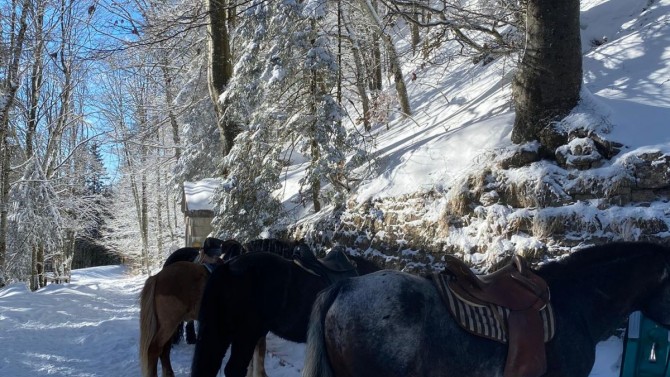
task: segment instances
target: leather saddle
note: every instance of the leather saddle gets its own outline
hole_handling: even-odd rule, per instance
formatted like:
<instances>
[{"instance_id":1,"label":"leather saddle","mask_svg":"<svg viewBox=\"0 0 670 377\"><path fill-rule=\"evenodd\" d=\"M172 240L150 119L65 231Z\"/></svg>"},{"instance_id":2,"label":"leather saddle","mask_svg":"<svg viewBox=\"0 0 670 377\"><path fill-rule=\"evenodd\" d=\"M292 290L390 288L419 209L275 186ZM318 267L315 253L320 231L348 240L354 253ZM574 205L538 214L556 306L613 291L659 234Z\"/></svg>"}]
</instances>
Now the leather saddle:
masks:
<instances>
[{"instance_id":1,"label":"leather saddle","mask_svg":"<svg viewBox=\"0 0 670 377\"><path fill-rule=\"evenodd\" d=\"M334 248L323 258L317 259L310 247L305 244L299 244L295 249L293 257L296 264L308 272L326 279L329 284L347 277L358 276L355 263L348 258L342 248Z\"/></svg>"},{"instance_id":2,"label":"leather saddle","mask_svg":"<svg viewBox=\"0 0 670 377\"><path fill-rule=\"evenodd\" d=\"M454 277L448 281L448 288L456 295L462 299L474 305L485 306L491 304L501 306L510 310L507 326L509 335L508 344L508 353L503 377L538 377L546 373L546 354L544 340L544 327L540 312L547 304L550 298L549 288L544 280L533 272L522 257L517 255L513 257L510 263L496 272L486 275L475 275L464 262L450 255L446 255L446 272Z\"/></svg>"}]
</instances>

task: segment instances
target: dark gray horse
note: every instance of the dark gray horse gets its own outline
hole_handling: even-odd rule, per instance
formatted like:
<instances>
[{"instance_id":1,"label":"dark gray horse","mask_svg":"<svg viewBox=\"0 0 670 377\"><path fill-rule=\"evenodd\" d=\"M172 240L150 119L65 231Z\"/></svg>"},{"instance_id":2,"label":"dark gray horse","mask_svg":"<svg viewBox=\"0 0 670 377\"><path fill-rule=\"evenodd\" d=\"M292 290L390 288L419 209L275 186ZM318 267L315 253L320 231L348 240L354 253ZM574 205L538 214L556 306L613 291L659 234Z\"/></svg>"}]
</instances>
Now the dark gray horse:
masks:
<instances>
[{"instance_id":1,"label":"dark gray horse","mask_svg":"<svg viewBox=\"0 0 670 377\"><path fill-rule=\"evenodd\" d=\"M310 323L303 377L361 377L374 376L397 377L415 376L430 377L502 377L508 347L504 344L471 335L458 326L443 304L440 295L429 279L395 271L385 270L379 272L338 282L320 294L314 306ZM593 367L596 343L619 326L632 311L640 310L648 317L666 327L670 324L670 248L648 243L614 243L580 250L559 261L548 263L535 272L548 283L555 315L556 335L546 345L547 377L587 377Z\"/></svg>"}]
</instances>

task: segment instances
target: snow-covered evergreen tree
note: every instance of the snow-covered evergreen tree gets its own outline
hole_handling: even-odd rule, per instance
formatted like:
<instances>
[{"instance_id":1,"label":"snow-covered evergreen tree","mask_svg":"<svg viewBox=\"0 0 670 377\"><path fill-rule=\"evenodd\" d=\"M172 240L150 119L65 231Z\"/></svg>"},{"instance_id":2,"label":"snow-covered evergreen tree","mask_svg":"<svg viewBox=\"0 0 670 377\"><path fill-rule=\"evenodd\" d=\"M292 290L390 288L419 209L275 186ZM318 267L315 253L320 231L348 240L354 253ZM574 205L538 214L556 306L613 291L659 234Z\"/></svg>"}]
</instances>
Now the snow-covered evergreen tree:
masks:
<instances>
[{"instance_id":1,"label":"snow-covered evergreen tree","mask_svg":"<svg viewBox=\"0 0 670 377\"><path fill-rule=\"evenodd\" d=\"M248 8L235 35L235 44L244 46L236 65L232 80L220 100L229 104L227 115L244 126L229 155L224 158L222 169L227 173L227 180L214 199L219 210L213 224L220 237L234 237L245 239L256 237L262 232L282 228L285 211L275 193L281 186L282 173L287 160L306 159L307 171L300 181L302 194L298 200L305 205L311 202L317 212L323 204L338 204L343 202L348 172L352 167L346 157L358 144L355 133L348 132L342 125L342 108L333 96L339 68L332 50L334 45L328 33L327 2L319 0L301 3L291 1L257 2Z\"/></svg>"},{"instance_id":2,"label":"snow-covered evergreen tree","mask_svg":"<svg viewBox=\"0 0 670 377\"><path fill-rule=\"evenodd\" d=\"M218 175L219 164L221 159L221 144L214 106L210 100L207 87L205 62L201 56L194 60L193 65L184 76L185 82L175 101L177 106L185 109L178 119L181 127L181 155L175 166L174 173L174 182L179 188L184 181L194 181Z\"/></svg>"},{"instance_id":3,"label":"snow-covered evergreen tree","mask_svg":"<svg viewBox=\"0 0 670 377\"><path fill-rule=\"evenodd\" d=\"M106 185L107 185L105 181L108 179L99 143L94 141L88 148L87 154L89 157L85 162L85 190L88 195L99 195L104 193Z\"/></svg>"},{"instance_id":4,"label":"snow-covered evergreen tree","mask_svg":"<svg viewBox=\"0 0 670 377\"><path fill-rule=\"evenodd\" d=\"M9 259L17 261L12 266L19 279L27 278L26 273L31 277L31 289L36 289L44 285L45 266L41 266L41 260L52 263L53 271L57 276L64 271L62 253L64 220L59 210L59 197L46 176L38 159L34 157L26 162L21 180L15 184L10 192L12 210L9 218L10 240L11 245ZM44 258L38 258L36 253L44 253Z\"/></svg>"}]
</instances>

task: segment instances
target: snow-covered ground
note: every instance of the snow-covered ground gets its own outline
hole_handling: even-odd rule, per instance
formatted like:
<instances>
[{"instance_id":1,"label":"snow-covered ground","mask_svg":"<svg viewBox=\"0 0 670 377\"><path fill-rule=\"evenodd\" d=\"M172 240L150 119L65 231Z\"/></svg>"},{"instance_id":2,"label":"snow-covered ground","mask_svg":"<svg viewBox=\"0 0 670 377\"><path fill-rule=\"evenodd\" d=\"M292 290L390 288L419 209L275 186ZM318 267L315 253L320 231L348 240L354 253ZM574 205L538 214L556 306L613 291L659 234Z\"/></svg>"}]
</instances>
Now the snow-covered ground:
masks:
<instances>
[{"instance_id":1,"label":"snow-covered ground","mask_svg":"<svg viewBox=\"0 0 670 377\"><path fill-rule=\"evenodd\" d=\"M379 124L373 130L376 143L375 155L378 159L378 169L354 193L359 202L432 190L448 190L461 177L487 162L492 152L509 146L514 116L511 98L511 82L514 74L515 58L500 57L487 65L473 64L469 57L453 57L441 66L424 65L421 59L413 59L410 54L404 54L405 63L403 70L406 76L417 75L415 80L406 79L413 114L409 119L402 119L396 112L389 124ZM604 167L617 166L625 156L625 152L652 148L670 153L670 0L581 0L581 25L583 61L583 80L582 101L566 122L566 127L594 129L608 139L625 144L624 150ZM286 176L286 184L282 191L287 200L296 192L303 167L298 164ZM411 48L400 43L399 48L403 53ZM388 89L389 96L394 90Z\"/></svg>"},{"instance_id":2,"label":"snow-covered ground","mask_svg":"<svg viewBox=\"0 0 670 377\"><path fill-rule=\"evenodd\" d=\"M0 290L0 342L3 346L0 355L0 377L60 376L77 377L135 377L140 375L138 360L139 316L138 296L145 280L145 276L129 275L122 266L107 266L75 270L71 283L59 285L52 284L32 294L23 284L12 285ZM304 345L288 342L271 335L268 338L268 354L266 358L266 368L270 377L300 377L304 355ZM592 377L618 377L622 341L616 337L598 345L598 354ZM171 355L173 367L177 376L188 376L194 346L181 344L174 348Z\"/></svg>"}]
</instances>

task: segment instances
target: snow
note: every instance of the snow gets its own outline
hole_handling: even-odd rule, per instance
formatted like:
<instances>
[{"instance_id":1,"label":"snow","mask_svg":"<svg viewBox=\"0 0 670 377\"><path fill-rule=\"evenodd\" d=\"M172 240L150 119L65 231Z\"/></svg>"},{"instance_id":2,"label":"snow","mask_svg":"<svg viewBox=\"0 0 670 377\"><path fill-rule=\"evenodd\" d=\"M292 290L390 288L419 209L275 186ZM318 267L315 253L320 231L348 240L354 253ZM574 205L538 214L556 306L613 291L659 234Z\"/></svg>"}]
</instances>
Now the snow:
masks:
<instances>
[{"instance_id":1,"label":"snow","mask_svg":"<svg viewBox=\"0 0 670 377\"><path fill-rule=\"evenodd\" d=\"M509 147L514 115L511 100L512 61L502 57L487 65L473 65L470 59L454 59L445 66L432 69L411 62L405 67L405 72L413 113L408 121L396 115L388 125L378 125L374 130L377 145L376 154L379 164L377 172L358 188L355 195L358 202L398 196L435 189L449 189L463 175L488 158L488 153ZM565 121L566 125L600 131L610 140L624 143L627 151L651 147L662 150L670 149L670 22L670 0L590 0L581 2L583 65L584 86L581 103ZM607 42L594 47L590 41L607 37ZM408 80L411 73L416 73L416 81ZM618 164L615 158L610 164Z\"/></svg>"},{"instance_id":2,"label":"snow","mask_svg":"<svg viewBox=\"0 0 670 377\"><path fill-rule=\"evenodd\" d=\"M499 58L486 66L475 65L468 59L456 59L436 68L429 68L410 61L404 68L413 114L408 120L392 112L390 123L374 125L377 169L354 193L357 201L392 197L433 189L444 190L457 186L460 179L475 167L490 159L491 153L509 147L514 114L511 104L512 62L507 58ZM52 285L31 294L21 283L0 289L0 341L4 346L0 361L0 376L138 376L138 294L146 277L131 274L120 266L75 270L70 284ZM618 177L625 162L641 151L670 153L670 0L582 0L582 47L584 54L584 86L581 103L564 122L565 127L584 127L602 132L611 140L625 143L625 149L606 164L583 175ZM304 345L290 343L271 336L268 343L267 369L271 377L298 377L303 363ZM591 376L618 377L622 348L621 338L613 337L598 345L596 362ZM189 210L212 209L208 199L218 182L207 180L184 185ZM652 203L646 208L619 208L608 213L613 218L643 218L657 213L668 215L667 203ZM295 159L296 165L287 170L282 194L287 205L300 206L291 201L298 189L304 160ZM177 376L188 376L193 347L182 343L172 351L172 360ZM509 179L520 179L529 174L546 174L549 180L555 173L556 166L540 162L526 168L508 171ZM582 219L593 215L594 204L579 203L552 210L579 213ZM536 247L537 241L518 233L510 241L517 246ZM449 235L449 243L473 242L456 230ZM507 220L520 215L518 211L509 214ZM503 249L510 246L502 242L497 247ZM416 73L416 80L410 81L411 73ZM487 258L476 254L470 258ZM610 220L599 216L599 222Z\"/></svg>"},{"instance_id":3,"label":"snow","mask_svg":"<svg viewBox=\"0 0 670 377\"><path fill-rule=\"evenodd\" d=\"M32 293L22 284L13 284L0 290L0 342L4 345L0 361L0 376L13 377L45 376L98 377L140 376L138 356L139 328L139 310L138 297L146 276L131 274L122 266L105 266L74 270L71 283L58 285L54 284ZM267 343L266 370L270 377L299 377L304 361L304 345L286 341L270 334ZM618 377L622 344L619 338L613 337L598 345L596 363L590 377ZM171 354L172 364L177 377L189 375L194 346L183 343L174 347Z\"/></svg>"},{"instance_id":4,"label":"snow","mask_svg":"<svg viewBox=\"0 0 670 377\"><path fill-rule=\"evenodd\" d=\"M212 204L210 203L210 199L216 189L221 183L220 179L210 178L195 182L184 182L184 191L186 211L207 210L213 210Z\"/></svg>"}]
</instances>

